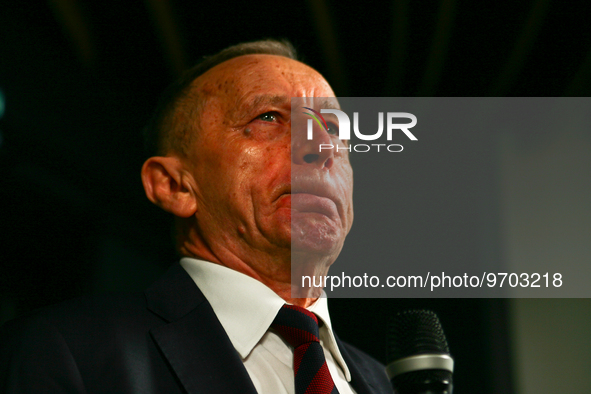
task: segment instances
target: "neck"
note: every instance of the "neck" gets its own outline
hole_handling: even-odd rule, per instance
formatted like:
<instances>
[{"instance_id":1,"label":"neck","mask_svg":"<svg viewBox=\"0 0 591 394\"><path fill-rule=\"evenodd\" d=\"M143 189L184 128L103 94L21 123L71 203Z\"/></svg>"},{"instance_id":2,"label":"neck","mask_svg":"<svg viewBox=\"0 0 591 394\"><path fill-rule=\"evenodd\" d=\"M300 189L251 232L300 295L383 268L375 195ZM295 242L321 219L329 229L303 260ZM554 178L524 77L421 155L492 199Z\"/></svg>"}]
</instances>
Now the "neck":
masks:
<instances>
[{"instance_id":1,"label":"neck","mask_svg":"<svg viewBox=\"0 0 591 394\"><path fill-rule=\"evenodd\" d=\"M291 283L267 283L263 282L266 286L270 288L278 295L287 303L305 308L309 307L317 301L318 297L311 296L304 298L300 298L292 297L292 287Z\"/></svg>"},{"instance_id":2,"label":"neck","mask_svg":"<svg viewBox=\"0 0 591 394\"><path fill-rule=\"evenodd\" d=\"M297 253L292 254L290 249L284 252L272 253L273 257L268 253L254 253L249 260L241 258L232 250L219 245L207 243L195 231L190 231L177 239L177 247L181 255L200 259L221 265L242 273L255 279L267 286L288 303L305 308L313 304L322 293L322 288L295 288L291 282L292 266L296 268L296 275L302 275L321 276L326 274L330 265L325 259L318 261L308 255L304 256ZM209 245L217 245L215 248Z\"/></svg>"},{"instance_id":3,"label":"neck","mask_svg":"<svg viewBox=\"0 0 591 394\"><path fill-rule=\"evenodd\" d=\"M317 300L321 293L321 289L316 289L318 294L313 294L310 292L303 293L294 289L291 283L291 271L278 276L288 280L277 280L271 277L261 275L249 265L238 259L219 259L214 255L210 253L206 254L200 253L190 253L188 249L181 249L182 255L208 261L213 263L218 264L242 273L255 279L267 286L287 303L306 308L313 304ZM298 297L292 297L292 288L294 292Z\"/></svg>"}]
</instances>

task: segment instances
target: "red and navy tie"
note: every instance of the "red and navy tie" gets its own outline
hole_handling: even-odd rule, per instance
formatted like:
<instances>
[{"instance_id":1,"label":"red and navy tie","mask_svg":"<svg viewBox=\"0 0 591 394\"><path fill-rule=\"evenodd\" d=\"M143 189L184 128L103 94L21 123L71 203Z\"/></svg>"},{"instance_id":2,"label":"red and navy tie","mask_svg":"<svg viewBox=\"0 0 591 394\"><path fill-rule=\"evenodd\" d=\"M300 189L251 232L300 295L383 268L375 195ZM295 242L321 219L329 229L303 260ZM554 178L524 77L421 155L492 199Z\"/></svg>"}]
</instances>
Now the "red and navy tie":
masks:
<instances>
[{"instance_id":1,"label":"red and navy tie","mask_svg":"<svg viewBox=\"0 0 591 394\"><path fill-rule=\"evenodd\" d=\"M322 348L319 342L319 329L317 316L305 309L297 306L285 304L277 315L272 326L294 349L295 394L339 394L330 374Z\"/></svg>"}]
</instances>

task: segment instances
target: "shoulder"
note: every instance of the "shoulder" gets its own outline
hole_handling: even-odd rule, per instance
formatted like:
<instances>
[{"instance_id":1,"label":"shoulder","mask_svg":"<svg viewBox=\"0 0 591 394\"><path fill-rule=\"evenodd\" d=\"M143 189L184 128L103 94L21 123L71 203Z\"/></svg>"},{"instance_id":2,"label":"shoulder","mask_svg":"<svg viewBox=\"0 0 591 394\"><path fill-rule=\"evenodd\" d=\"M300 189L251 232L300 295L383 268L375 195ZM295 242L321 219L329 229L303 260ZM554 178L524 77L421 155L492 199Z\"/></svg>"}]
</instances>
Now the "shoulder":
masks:
<instances>
[{"instance_id":1,"label":"shoulder","mask_svg":"<svg viewBox=\"0 0 591 394\"><path fill-rule=\"evenodd\" d=\"M18 346L22 341L50 341L55 342L58 336L70 346L76 348L86 346L94 346L102 340L112 341L118 337L124 337L135 335L158 323L160 319L148 311L144 295L139 293L136 294L125 294L90 296L73 299L37 310L8 322L0 328L0 341L10 347Z\"/></svg>"},{"instance_id":2,"label":"shoulder","mask_svg":"<svg viewBox=\"0 0 591 394\"><path fill-rule=\"evenodd\" d=\"M53 387L55 391L74 392L83 392L85 377L90 376L89 371L93 369L106 370L115 366L130 347L141 350L148 348L150 327L160 324L160 319L147 311L145 297L141 293L137 294L91 296L74 299L38 310L6 323L0 328L0 384L14 386L9 392L20 392L24 387L44 391Z\"/></svg>"},{"instance_id":3,"label":"shoulder","mask_svg":"<svg viewBox=\"0 0 591 394\"><path fill-rule=\"evenodd\" d=\"M11 349L15 351L33 346L41 347L48 343L62 342L74 348L88 344L95 344L103 338L108 336L112 338L115 331L132 330L155 318L148 315L143 294L128 294L126 295L112 295L90 296L70 300L34 311L6 323L0 328L0 340L2 344L2 354Z\"/></svg>"},{"instance_id":4,"label":"shoulder","mask_svg":"<svg viewBox=\"0 0 591 394\"><path fill-rule=\"evenodd\" d=\"M136 294L121 294L90 296L83 297L70 300L36 310L6 323L0 330L3 335L14 333L18 331L34 331L36 327L49 325L66 330L73 327L88 328L96 328L108 326L112 323L118 323L122 321L135 320L141 315L146 315L146 302L142 293Z\"/></svg>"}]
</instances>

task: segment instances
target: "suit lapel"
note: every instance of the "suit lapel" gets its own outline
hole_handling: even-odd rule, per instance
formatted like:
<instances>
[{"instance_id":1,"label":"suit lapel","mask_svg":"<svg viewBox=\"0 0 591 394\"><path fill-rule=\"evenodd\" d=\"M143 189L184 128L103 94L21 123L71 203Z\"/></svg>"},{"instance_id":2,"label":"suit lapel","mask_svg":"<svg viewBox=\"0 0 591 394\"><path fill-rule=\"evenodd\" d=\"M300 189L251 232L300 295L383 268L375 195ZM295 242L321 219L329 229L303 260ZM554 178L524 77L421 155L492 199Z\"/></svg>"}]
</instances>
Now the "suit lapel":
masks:
<instances>
[{"instance_id":1,"label":"suit lapel","mask_svg":"<svg viewBox=\"0 0 591 394\"><path fill-rule=\"evenodd\" d=\"M376 394L380 392L378 388L374 387L367 378L368 377L373 375L372 371L368 367L359 357L354 357L341 340L335 335L336 341L342 356L351 374L351 383L357 394Z\"/></svg>"},{"instance_id":2,"label":"suit lapel","mask_svg":"<svg viewBox=\"0 0 591 394\"><path fill-rule=\"evenodd\" d=\"M192 393L214 393L235 392L256 394L256 390L239 356L218 320L210 305L190 277L179 264L175 264L162 279L146 291L146 297L149 309L168 322L167 324L151 329L150 333L187 392Z\"/></svg>"}]
</instances>

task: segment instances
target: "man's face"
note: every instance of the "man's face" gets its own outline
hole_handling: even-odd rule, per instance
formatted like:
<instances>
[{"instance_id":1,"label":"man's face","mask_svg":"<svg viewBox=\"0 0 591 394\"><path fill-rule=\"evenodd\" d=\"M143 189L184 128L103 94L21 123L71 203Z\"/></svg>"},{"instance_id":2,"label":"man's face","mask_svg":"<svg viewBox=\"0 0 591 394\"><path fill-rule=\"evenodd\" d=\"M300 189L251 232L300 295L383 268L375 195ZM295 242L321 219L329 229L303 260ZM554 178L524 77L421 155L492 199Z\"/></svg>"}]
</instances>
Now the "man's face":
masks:
<instances>
[{"instance_id":1,"label":"man's face","mask_svg":"<svg viewBox=\"0 0 591 394\"><path fill-rule=\"evenodd\" d=\"M293 134L294 140L292 145L291 114L291 97L334 97L332 89L320 74L302 63L283 57L268 55L248 55L229 60L211 69L196 80L193 85L204 104L201 108L199 130L188 155L188 168L195 180L197 199L197 226L205 242L218 248L213 254L229 254L244 259L264 255L289 256L293 244L294 252L330 255L336 258L353 221L352 198L352 171L346 151L318 153L318 143L336 143L336 135L317 133L314 142Z\"/></svg>"}]
</instances>

